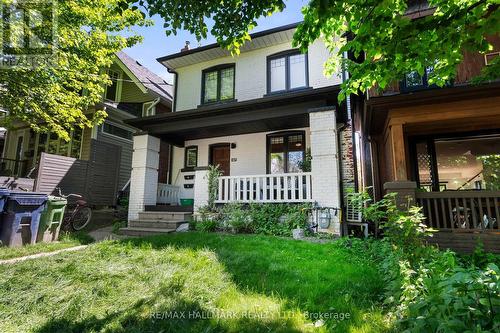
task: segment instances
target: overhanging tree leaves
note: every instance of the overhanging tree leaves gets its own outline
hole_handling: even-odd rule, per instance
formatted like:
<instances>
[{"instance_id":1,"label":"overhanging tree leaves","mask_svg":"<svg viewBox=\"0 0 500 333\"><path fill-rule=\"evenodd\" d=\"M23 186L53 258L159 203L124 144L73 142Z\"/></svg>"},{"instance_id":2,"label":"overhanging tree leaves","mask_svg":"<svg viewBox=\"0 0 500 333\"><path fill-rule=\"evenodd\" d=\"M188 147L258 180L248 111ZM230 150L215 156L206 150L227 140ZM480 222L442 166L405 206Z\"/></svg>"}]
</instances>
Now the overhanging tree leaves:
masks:
<instances>
[{"instance_id":1,"label":"overhanging tree leaves","mask_svg":"<svg viewBox=\"0 0 500 333\"><path fill-rule=\"evenodd\" d=\"M135 25L147 25L143 13L136 8L132 8L126 0L65 0L58 1L56 12L56 31L57 45L50 62L37 66L22 66L0 69L0 106L10 112L5 121L7 127L15 121L24 121L36 130L51 131L68 140L69 131L76 127L84 128L100 123L105 116L105 111L98 111L89 117L89 109L101 101L106 85L112 84L108 77L106 70L112 63L115 52L137 43L141 38L131 32L127 38L118 33ZM52 23L45 23L45 30L51 31ZM11 0L2 0L1 4L7 6L11 4Z\"/></svg>"},{"instance_id":2,"label":"overhanging tree leaves","mask_svg":"<svg viewBox=\"0 0 500 333\"><path fill-rule=\"evenodd\" d=\"M500 0L419 0L396 0L390 1L368 0L312 0L303 10L304 21L298 28L294 36L294 45L304 50L318 38L323 38L332 55L325 65L325 74L332 74L343 66L350 72L350 77L343 85L341 100L346 94L363 92L377 85L383 90L391 81L401 79L406 72L417 71L421 76L426 69L432 68L429 74L429 83L443 86L454 78L457 66L463 59L463 51L487 53L493 49L486 37L498 35L500 28ZM150 0L146 6L151 14L158 14L164 18L167 34L173 33L182 28L194 33L199 40L207 35L208 29L207 22L215 22L210 32L220 44L237 54L242 44L249 39L248 31L256 25L256 18L283 10L285 4L283 0L238 0L176 1ZM480 82L498 78L500 71L500 57L497 57L490 66L486 67L476 81ZM406 15L413 6L429 7L430 15L416 19ZM357 57L357 62L342 58L345 52Z\"/></svg>"}]
</instances>

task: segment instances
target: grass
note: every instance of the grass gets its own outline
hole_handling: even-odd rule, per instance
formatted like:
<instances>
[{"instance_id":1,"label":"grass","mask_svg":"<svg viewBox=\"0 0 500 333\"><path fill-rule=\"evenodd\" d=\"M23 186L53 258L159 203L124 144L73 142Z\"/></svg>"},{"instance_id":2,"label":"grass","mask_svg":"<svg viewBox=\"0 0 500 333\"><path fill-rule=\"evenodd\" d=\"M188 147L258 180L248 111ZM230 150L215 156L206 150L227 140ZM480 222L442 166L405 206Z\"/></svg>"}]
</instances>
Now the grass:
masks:
<instances>
[{"instance_id":1,"label":"grass","mask_svg":"<svg viewBox=\"0 0 500 333\"><path fill-rule=\"evenodd\" d=\"M66 235L61 236L60 241L52 243L37 243L32 245L28 245L21 247L15 247L11 248L7 247L0 247L0 260L3 260L21 257L40 253L45 252L50 252L58 250L91 243L94 240L85 234L75 233L74 234Z\"/></svg>"},{"instance_id":2,"label":"grass","mask_svg":"<svg viewBox=\"0 0 500 333\"><path fill-rule=\"evenodd\" d=\"M0 332L254 332L300 332L309 331L358 332L382 332L388 329L379 301L382 290L382 280L376 269L361 253L357 255L334 243L319 244L255 235L227 235L202 233L179 234L118 241L108 241L93 245L82 251L62 254L0 267ZM322 325L316 320L319 315L337 318L325 319Z\"/></svg>"}]
</instances>

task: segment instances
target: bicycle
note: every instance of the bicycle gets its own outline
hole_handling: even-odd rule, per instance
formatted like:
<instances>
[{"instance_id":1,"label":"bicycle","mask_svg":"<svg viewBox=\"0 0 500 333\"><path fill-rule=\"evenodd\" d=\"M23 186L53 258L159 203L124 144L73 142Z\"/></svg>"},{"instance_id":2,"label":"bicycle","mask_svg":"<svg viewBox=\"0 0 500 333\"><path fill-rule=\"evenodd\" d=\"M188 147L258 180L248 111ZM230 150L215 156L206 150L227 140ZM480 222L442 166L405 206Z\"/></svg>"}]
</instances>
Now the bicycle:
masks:
<instances>
[{"instance_id":1,"label":"bicycle","mask_svg":"<svg viewBox=\"0 0 500 333\"><path fill-rule=\"evenodd\" d=\"M67 195L63 195L60 188L57 188L60 197L67 199L73 197L77 199L73 204L67 205L64 213L63 224L63 229L68 230L68 227L75 231L79 231L86 227L89 223L91 219L92 215L92 210L88 204L81 195L77 194L71 193ZM67 208L71 206L70 210Z\"/></svg>"}]
</instances>

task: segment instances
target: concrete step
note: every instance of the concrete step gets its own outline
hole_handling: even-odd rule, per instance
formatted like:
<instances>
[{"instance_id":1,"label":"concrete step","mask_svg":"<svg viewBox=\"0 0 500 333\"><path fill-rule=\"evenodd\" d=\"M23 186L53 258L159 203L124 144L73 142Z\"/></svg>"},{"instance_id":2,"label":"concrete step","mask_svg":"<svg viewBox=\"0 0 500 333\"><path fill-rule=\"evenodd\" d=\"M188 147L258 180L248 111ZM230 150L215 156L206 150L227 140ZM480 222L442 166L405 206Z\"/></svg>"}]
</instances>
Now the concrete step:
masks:
<instances>
[{"instance_id":1,"label":"concrete step","mask_svg":"<svg viewBox=\"0 0 500 333\"><path fill-rule=\"evenodd\" d=\"M162 234L166 234L175 232L175 229L155 228L148 228L128 227L124 227L126 228L121 228L119 231L120 234L124 235L140 237L154 235Z\"/></svg>"},{"instance_id":2,"label":"concrete step","mask_svg":"<svg viewBox=\"0 0 500 333\"><path fill-rule=\"evenodd\" d=\"M163 205L157 204L159 205L146 205L145 207L145 211L164 211L169 212L167 211L182 212L193 212L193 206L189 206L171 205Z\"/></svg>"},{"instance_id":3,"label":"concrete step","mask_svg":"<svg viewBox=\"0 0 500 333\"><path fill-rule=\"evenodd\" d=\"M154 228L175 229L179 226L184 223L189 223L186 221L178 221L156 220L142 220L138 219L140 220L132 220L128 223L130 227L141 228Z\"/></svg>"},{"instance_id":4,"label":"concrete step","mask_svg":"<svg viewBox=\"0 0 500 333\"><path fill-rule=\"evenodd\" d=\"M162 220L172 222L182 222L187 221L191 219L192 213L190 212L176 212L172 211L168 212L162 211L146 211L142 212L139 212L139 220L154 220L152 221Z\"/></svg>"}]
</instances>

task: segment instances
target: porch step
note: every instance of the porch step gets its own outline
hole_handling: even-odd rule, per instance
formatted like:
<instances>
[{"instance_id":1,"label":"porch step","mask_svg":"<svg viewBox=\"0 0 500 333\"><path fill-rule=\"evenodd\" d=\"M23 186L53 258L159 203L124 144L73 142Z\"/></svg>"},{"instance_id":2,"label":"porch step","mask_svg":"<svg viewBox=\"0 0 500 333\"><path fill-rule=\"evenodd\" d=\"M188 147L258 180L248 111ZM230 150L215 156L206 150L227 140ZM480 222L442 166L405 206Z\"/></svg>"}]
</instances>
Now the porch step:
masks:
<instances>
[{"instance_id":1,"label":"porch step","mask_svg":"<svg viewBox=\"0 0 500 333\"><path fill-rule=\"evenodd\" d=\"M193 206L189 206L171 205L163 205L157 204L159 205L146 205L145 207L145 211L151 211L174 212L193 212Z\"/></svg>"},{"instance_id":2,"label":"porch step","mask_svg":"<svg viewBox=\"0 0 500 333\"><path fill-rule=\"evenodd\" d=\"M138 213L139 217L138 220L157 221L180 222L189 221L192 216L192 212L174 211L145 211Z\"/></svg>"},{"instance_id":3,"label":"porch step","mask_svg":"<svg viewBox=\"0 0 500 333\"><path fill-rule=\"evenodd\" d=\"M175 229L157 228L151 228L131 227L120 228L119 233L124 235L140 237L154 235L171 233L175 232Z\"/></svg>"},{"instance_id":4,"label":"porch step","mask_svg":"<svg viewBox=\"0 0 500 333\"><path fill-rule=\"evenodd\" d=\"M132 220L129 222L129 226L135 228L161 229L177 229L180 225L184 223L189 223L186 221L175 221L153 220L144 220L138 219L140 220Z\"/></svg>"}]
</instances>

